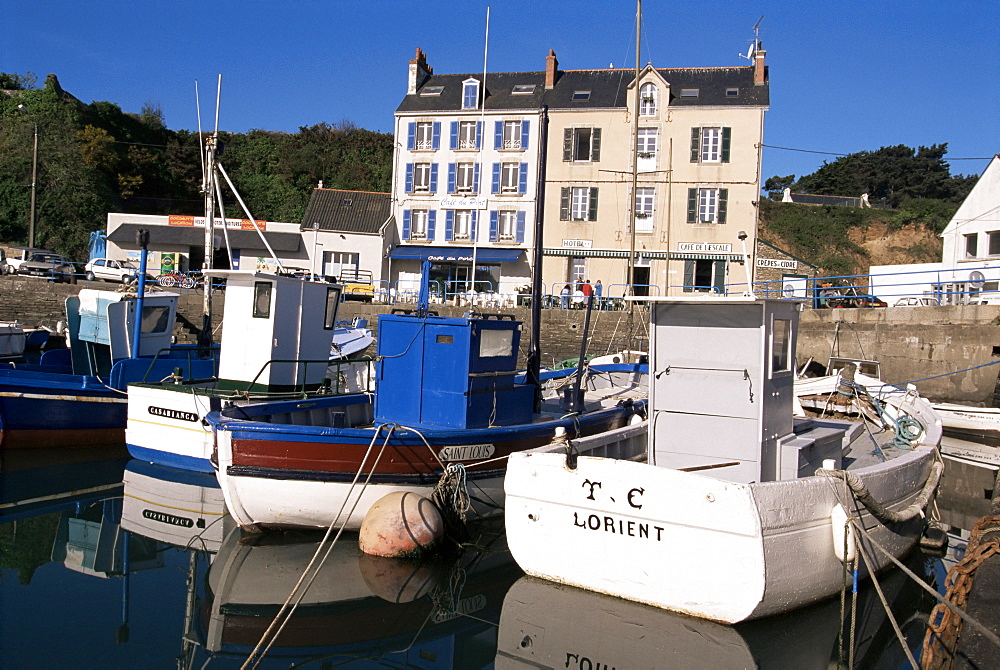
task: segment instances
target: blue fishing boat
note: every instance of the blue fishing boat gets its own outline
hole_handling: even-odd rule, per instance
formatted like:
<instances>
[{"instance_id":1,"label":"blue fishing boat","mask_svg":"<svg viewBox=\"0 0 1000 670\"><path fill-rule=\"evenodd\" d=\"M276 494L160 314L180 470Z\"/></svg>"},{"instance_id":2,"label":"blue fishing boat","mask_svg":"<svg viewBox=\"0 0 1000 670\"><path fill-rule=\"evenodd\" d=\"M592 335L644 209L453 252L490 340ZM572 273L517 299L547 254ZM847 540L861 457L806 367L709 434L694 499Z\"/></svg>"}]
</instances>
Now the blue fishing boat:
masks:
<instances>
[{"instance_id":1,"label":"blue fishing boat","mask_svg":"<svg viewBox=\"0 0 1000 670\"><path fill-rule=\"evenodd\" d=\"M122 442L126 422L126 388L129 383L171 377L184 378L213 375L218 362L210 349L171 344L177 308L178 294L156 293L143 296L112 291L84 289L78 295L66 298L69 349L45 352L37 364L0 364L0 445L3 449L63 446L85 446Z\"/></svg>"}]
</instances>

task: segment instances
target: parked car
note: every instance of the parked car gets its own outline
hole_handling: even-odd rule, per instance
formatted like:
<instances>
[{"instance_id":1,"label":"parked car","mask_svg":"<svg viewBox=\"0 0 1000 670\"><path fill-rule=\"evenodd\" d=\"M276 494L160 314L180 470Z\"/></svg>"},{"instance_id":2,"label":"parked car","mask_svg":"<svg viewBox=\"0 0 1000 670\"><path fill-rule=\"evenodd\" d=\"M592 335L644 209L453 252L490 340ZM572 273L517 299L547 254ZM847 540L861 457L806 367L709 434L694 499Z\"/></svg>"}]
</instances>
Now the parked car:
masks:
<instances>
[{"instance_id":1,"label":"parked car","mask_svg":"<svg viewBox=\"0 0 1000 670\"><path fill-rule=\"evenodd\" d=\"M55 253L50 250L38 248L19 246L8 246L6 249L6 263L8 268L7 272L11 274L17 273L21 264L29 259L34 253Z\"/></svg>"},{"instance_id":2,"label":"parked car","mask_svg":"<svg viewBox=\"0 0 1000 670\"><path fill-rule=\"evenodd\" d=\"M29 258L21 263L18 269L18 274L24 275L48 277L54 281L63 281L75 284L76 278L76 267L61 255L50 252L35 252Z\"/></svg>"},{"instance_id":3,"label":"parked car","mask_svg":"<svg viewBox=\"0 0 1000 670\"><path fill-rule=\"evenodd\" d=\"M937 298L929 297L909 297L901 298L894 303L894 306L937 306L940 304Z\"/></svg>"},{"instance_id":4,"label":"parked car","mask_svg":"<svg viewBox=\"0 0 1000 670\"><path fill-rule=\"evenodd\" d=\"M89 281L100 280L126 283L136 281L139 270L131 261L122 261L105 258L96 258L90 260L85 267L85 276Z\"/></svg>"},{"instance_id":5,"label":"parked car","mask_svg":"<svg viewBox=\"0 0 1000 670\"><path fill-rule=\"evenodd\" d=\"M13 268L7 263L6 252L3 248L0 248L0 275L5 275L14 272Z\"/></svg>"}]
</instances>

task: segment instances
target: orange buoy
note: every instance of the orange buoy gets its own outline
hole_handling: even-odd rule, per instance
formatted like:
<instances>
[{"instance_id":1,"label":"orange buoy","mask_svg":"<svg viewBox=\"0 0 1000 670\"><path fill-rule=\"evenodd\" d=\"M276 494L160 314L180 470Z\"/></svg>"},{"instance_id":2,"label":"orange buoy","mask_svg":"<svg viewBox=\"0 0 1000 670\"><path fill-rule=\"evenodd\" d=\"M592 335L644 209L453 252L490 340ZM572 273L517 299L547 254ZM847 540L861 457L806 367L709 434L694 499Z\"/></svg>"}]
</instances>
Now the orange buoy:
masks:
<instances>
[{"instance_id":1,"label":"orange buoy","mask_svg":"<svg viewBox=\"0 0 1000 670\"><path fill-rule=\"evenodd\" d=\"M444 535L444 523L439 510L429 499L411 492L395 492L387 495L374 503L365 516L359 532L360 549L367 554L391 557L417 556L431 548Z\"/></svg>"}]
</instances>

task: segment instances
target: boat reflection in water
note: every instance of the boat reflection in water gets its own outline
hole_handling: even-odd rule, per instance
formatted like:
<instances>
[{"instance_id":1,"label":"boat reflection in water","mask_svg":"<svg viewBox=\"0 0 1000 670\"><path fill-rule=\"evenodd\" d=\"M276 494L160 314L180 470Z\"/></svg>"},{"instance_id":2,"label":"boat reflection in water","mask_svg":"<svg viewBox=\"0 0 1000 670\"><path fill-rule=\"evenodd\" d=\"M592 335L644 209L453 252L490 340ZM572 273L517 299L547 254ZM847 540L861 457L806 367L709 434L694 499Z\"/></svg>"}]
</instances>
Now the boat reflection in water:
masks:
<instances>
[{"instance_id":1,"label":"boat reflection in water","mask_svg":"<svg viewBox=\"0 0 1000 670\"><path fill-rule=\"evenodd\" d=\"M301 664L322 657L325 664L341 660L380 659L392 664L455 668L490 667L496 650L496 625L506 589L522 574L510 557L502 533L490 529L478 538L476 546L451 557L438 556L422 561L367 556L359 551L356 535L345 535L337 542L297 608L266 653L265 661ZM227 536L208 573L208 604L204 611L208 652L245 659L250 656L293 589L319 545L321 535L297 533L250 538L237 529Z\"/></svg>"},{"instance_id":2,"label":"boat reflection in water","mask_svg":"<svg viewBox=\"0 0 1000 670\"><path fill-rule=\"evenodd\" d=\"M847 653L838 654L841 600L831 599L784 615L751 621L730 626L525 575L510 588L505 599L499 629L495 668L654 668L809 668L849 667ZM853 667L909 667L875 590L868 582L858 595ZM926 600L923 590L897 569L880 577L880 584L907 639L908 646L917 656L931 603ZM921 573L919 552L913 556L909 567ZM850 633L850 612L843 633L846 646ZM677 575L678 579L698 577Z\"/></svg>"}]
</instances>

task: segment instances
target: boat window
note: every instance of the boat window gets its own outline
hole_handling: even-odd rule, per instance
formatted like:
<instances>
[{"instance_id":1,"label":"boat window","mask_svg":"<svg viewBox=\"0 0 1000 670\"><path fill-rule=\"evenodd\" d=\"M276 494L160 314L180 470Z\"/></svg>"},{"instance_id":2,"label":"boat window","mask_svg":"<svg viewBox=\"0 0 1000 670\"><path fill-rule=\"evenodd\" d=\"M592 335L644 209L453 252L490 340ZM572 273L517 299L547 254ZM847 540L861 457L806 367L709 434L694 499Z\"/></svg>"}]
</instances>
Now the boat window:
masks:
<instances>
[{"instance_id":1,"label":"boat window","mask_svg":"<svg viewBox=\"0 0 1000 670\"><path fill-rule=\"evenodd\" d=\"M144 305L142 310L141 329L141 333L161 333L166 331L170 325L169 320L170 309L166 306L148 306Z\"/></svg>"},{"instance_id":2,"label":"boat window","mask_svg":"<svg viewBox=\"0 0 1000 670\"><path fill-rule=\"evenodd\" d=\"M453 344L453 335L444 335L440 334L436 335L435 342L441 344Z\"/></svg>"},{"instance_id":3,"label":"boat window","mask_svg":"<svg viewBox=\"0 0 1000 670\"><path fill-rule=\"evenodd\" d=\"M772 374L789 370L789 353L791 328L790 321L786 319L775 319L773 322L772 341L772 349L771 354L772 366L771 370Z\"/></svg>"},{"instance_id":4,"label":"boat window","mask_svg":"<svg viewBox=\"0 0 1000 670\"><path fill-rule=\"evenodd\" d=\"M324 330L330 330L334 329L337 317L339 305L341 298L341 286L331 286L327 288L325 313L324 322Z\"/></svg>"},{"instance_id":5,"label":"boat window","mask_svg":"<svg viewBox=\"0 0 1000 670\"><path fill-rule=\"evenodd\" d=\"M481 332L479 357L483 358L490 357L511 356L513 353L513 331L507 330L502 330L484 329Z\"/></svg>"},{"instance_id":6,"label":"boat window","mask_svg":"<svg viewBox=\"0 0 1000 670\"><path fill-rule=\"evenodd\" d=\"M253 318L270 318L271 308L271 304L272 282L258 281L255 285L253 308Z\"/></svg>"}]
</instances>

